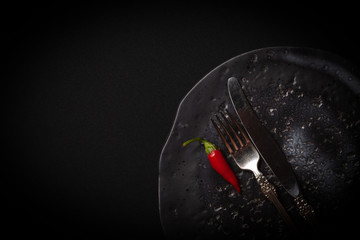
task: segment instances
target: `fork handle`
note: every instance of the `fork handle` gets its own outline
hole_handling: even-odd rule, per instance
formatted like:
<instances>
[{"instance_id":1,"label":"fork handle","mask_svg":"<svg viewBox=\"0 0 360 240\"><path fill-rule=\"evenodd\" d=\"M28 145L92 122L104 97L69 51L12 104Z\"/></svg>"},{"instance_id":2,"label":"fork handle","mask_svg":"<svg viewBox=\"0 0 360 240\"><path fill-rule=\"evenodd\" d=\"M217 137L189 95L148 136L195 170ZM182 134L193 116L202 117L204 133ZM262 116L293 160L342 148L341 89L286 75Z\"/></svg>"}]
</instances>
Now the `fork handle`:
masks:
<instances>
[{"instance_id":1,"label":"fork handle","mask_svg":"<svg viewBox=\"0 0 360 240\"><path fill-rule=\"evenodd\" d=\"M296 226L295 225L290 217L282 204L279 200L276 191L275 187L270 183L262 173L258 172L255 176L257 181L260 186L263 193L274 205L277 209L280 214L283 218L287 225L295 232L297 232Z\"/></svg>"}]
</instances>

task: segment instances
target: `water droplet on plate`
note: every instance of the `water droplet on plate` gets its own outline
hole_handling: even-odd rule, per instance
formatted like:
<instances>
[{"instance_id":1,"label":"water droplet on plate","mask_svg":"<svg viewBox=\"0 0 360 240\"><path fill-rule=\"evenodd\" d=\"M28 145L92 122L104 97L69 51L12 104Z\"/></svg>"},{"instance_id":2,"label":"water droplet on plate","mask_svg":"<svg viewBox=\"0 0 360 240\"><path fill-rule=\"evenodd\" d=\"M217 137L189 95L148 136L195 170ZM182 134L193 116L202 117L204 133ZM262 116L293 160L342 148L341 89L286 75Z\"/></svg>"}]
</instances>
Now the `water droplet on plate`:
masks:
<instances>
[{"instance_id":1,"label":"water droplet on plate","mask_svg":"<svg viewBox=\"0 0 360 240\"><path fill-rule=\"evenodd\" d=\"M355 160L356 158L356 154L353 152L349 152L349 154L348 152L346 156L347 158L347 159L351 161L351 160Z\"/></svg>"},{"instance_id":2,"label":"water droplet on plate","mask_svg":"<svg viewBox=\"0 0 360 240\"><path fill-rule=\"evenodd\" d=\"M298 77L294 76L292 85L296 85L297 83L297 78Z\"/></svg>"},{"instance_id":3,"label":"water droplet on plate","mask_svg":"<svg viewBox=\"0 0 360 240\"><path fill-rule=\"evenodd\" d=\"M281 98L279 97L274 97L273 100L277 102L280 101Z\"/></svg>"},{"instance_id":4,"label":"water droplet on plate","mask_svg":"<svg viewBox=\"0 0 360 240\"><path fill-rule=\"evenodd\" d=\"M247 224L245 223L240 226L244 229L249 229L251 227Z\"/></svg>"},{"instance_id":5,"label":"water droplet on plate","mask_svg":"<svg viewBox=\"0 0 360 240\"><path fill-rule=\"evenodd\" d=\"M251 57L250 61L253 63L256 63L258 60L258 56L259 55L255 54Z\"/></svg>"},{"instance_id":6,"label":"water droplet on plate","mask_svg":"<svg viewBox=\"0 0 360 240\"><path fill-rule=\"evenodd\" d=\"M242 83L248 83L249 80L247 78L243 77L241 79Z\"/></svg>"},{"instance_id":7,"label":"water droplet on plate","mask_svg":"<svg viewBox=\"0 0 360 240\"><path fill-rule=\"evenodd\" d=\"M274 116L276 111L277 111L277 109L272 107L268 107L266 110L267 112L270 116Z\"/></svg>"},{"instance_id":8,"label":"water droplet on plate","mask_svg":"<svg viewBox=\"0 0 360 240\"><path fill-rule=\"evenodd\" d=\"M234 219L239 215L238 211L235 211L231 212L232 219Z\"/></svg>"},{"instance_id":9,"label":"water droplet on plate","mask_svg":"<svg viewBox=\"0 0 360 240\"><path fill-rule=\"evenodd\" d=\"M216 212L220 211L224 209L222 205L218 204L214 206L214 211Z\"/></svg>"},{"instance_id":10,"label":"water droplet on plate","mask_svg":"<svg viewBox=\"0 0 360 240\"><path fill-rule=\"evenodd\" d=\"M269 70L269 67L266 65L265 65L262 70L264 74L265 73Z\"/></svg>"},{"instance_id":11,"label":"water droplet on plate","mask_svg":"<svg viewBox=\"0 0 360 240\"><path fill-rule=\"evenodd\" d=\"M272 130L271 128L271 132L276 134L277 132L277 128L273 128Z\"/></svg>"},{"instance_id":12,"label":"water droplet on plate","mask_svg":"<svg viewBox=\"0 0 360 240\"><path fill-rule=\"evenodd\" d=\"M235 191L231 191L228 195L229 198L233 198L237 196L236 195Z\"/></svg>"},{"instance_id":13,"label":"water droplet on plate","mask_svg":"<svg viewBox=\"0 0 360 240\"><path fill-rule=\"evenodd\" d=\"M222 187L218 185L218 186L215 187L215 188L218 192L222 192L223 190L223 188Z\"/></svg>"},{"instance_id":14,"label":"water droplet on plate","mask_svg":"<svg viewBox=\"0 0 360 240\"><path fill-rule=\"evenodd\" d=\"M275 56L275 51L271 50L269 50L265 53L267 53L267 58L269 59L273 59L271 58Z\"/></svg>"},{"instance_id":15,"label":"water droplet on plate","mask_svg":"<svg viewBox=\"0 0 360 240\"><path fill-rule=\"evenodd\" d=\"M314 163L314 159L310 157L310 158L307 159L307 164L313 164Z\"/></svg>"}]
</instances>

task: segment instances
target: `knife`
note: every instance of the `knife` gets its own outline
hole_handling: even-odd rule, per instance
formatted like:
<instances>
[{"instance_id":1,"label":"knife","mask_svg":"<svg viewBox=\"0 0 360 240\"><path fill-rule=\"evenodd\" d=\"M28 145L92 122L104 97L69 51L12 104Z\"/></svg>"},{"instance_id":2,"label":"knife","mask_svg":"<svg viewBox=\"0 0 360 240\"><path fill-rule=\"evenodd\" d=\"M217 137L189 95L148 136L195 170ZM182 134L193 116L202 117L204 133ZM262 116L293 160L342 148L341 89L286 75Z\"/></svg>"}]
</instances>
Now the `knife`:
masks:
<instances>
[{"instance_id":1,"label":"knife","mask_svg":"<svg viewBox=\"0 0 360 240\"><path fill-rule=\"evenodd\" d=\"M242 89L242 87L237 78L232 77L228 79L228 89L231 101L242 124L249 138L259 153L261 157L266 163L288 193L293 197L301 215L312 224L315 224L314 213L313 208L309 205L300 192L296 178L291 166L287 160L287 159L280 147L272 137L267 129L260 121L251 107Z\"/></svg>"}]
</instances>

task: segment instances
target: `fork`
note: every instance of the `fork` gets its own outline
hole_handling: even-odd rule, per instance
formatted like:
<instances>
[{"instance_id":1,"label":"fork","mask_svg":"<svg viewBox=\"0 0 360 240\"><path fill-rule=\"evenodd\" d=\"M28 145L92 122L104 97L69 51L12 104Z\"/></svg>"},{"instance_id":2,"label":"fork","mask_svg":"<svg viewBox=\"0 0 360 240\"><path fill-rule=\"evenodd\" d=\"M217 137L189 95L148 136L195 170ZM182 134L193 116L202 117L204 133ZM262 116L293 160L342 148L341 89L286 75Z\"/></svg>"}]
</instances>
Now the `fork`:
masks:
<instances>
[{"instance_id":1,"label":"fork","mask_svg":"<svg viewBox=\"0 0 360 240\"><path fill-rule=\"evenodd\" d=\"M279 200L275 188L258 169L258 163L260 159L260 155L259 154L245 132L244 131L230 112L226 108L226 112L229 117L230 121L225 117L224 113L220 112L220 114L223 120L222 121L217 114L215 115L220 125L220 128L217 124L213 119L211 119L212 123L226 147L231 156L239 167L244 170L248 170L252 171L257 181L260 186L263 193L274 205L286 223L292 230L296 231L296 227L281 202ZM231 125L230 120L232 123ZM227 126L226 128L225 123Z\"/></svg>"}]
</instances>

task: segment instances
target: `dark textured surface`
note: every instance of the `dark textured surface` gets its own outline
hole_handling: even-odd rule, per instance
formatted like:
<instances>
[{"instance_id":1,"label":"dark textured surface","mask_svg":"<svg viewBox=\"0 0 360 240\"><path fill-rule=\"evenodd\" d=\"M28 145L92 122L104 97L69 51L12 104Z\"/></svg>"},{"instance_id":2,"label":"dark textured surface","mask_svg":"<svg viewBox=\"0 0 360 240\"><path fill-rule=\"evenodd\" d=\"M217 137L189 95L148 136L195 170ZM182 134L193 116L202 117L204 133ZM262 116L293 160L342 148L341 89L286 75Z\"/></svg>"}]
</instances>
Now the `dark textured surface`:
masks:
<instances>
[{"instance_id":1,"label":"dark textured surface","mask_svg":"<svg viewBox=\"0 0 360 240\"><path fill-rule=\"evenodd\" d=\"M306 46L330 51L360 65L359 38L356 26L358 20L357 7L327 4L319 7L294 2L279 6L237 3L177 4L112 4L103 2L80 4L62 2L34 3L15 2L4 5L1 20L3 73L2 80L3 111L5 139L2 171L5 213L4 233L14 237L25 234L29 237L71 236L84 238L93 237L103 238L107 236L116 237L129 236L138 239L154 237L158 239L164 237L159 218L158 195L159 156L172 126L178 105L187 92L213 68L235 56L259 48L275 46Z\"/></svg>"},{"instance_id":2,"label":"dark textured surface","mask_svg":"<svg viewBox=\"0 0 360 240\"><path fill-rule=\"evenodd\" d=\"M359 157L360 129L359 97L360 85L357 70L347 62L325 52L311 49L293 48L268 48L241 55L224 63L211 72L192 89L180 104L171 134L161 156L160 169L160 202L162 222L169 236L205 238L210 236L231 239L262 239L266 238L279 239L286 239L292 236L274 207L262 194L254 178L249 172L245 172L236 167L229 156L228 159L240 180L243 193L239 196L233 188L211 169L202 146L196 142L185 149L181 147L182 142L194 137L203 137L221 147L225 154L225 149L209 120L218 111L227 108L234 112L227 91L227 78L236 76L242 84L249 101L263 123L283 150L293 168L302 192L316 211L321 228L337 227L336 232L340 233L356 225L352 222L359 212L358 201L358 186L360 175ZM299 216L294 203L265 164L261 162L260 167L267 176L277 187L280 198L298 226L303 237L309 237L313 232ZM342 221L334 223L334 218Z\"/></svg>"}]
</instances>

